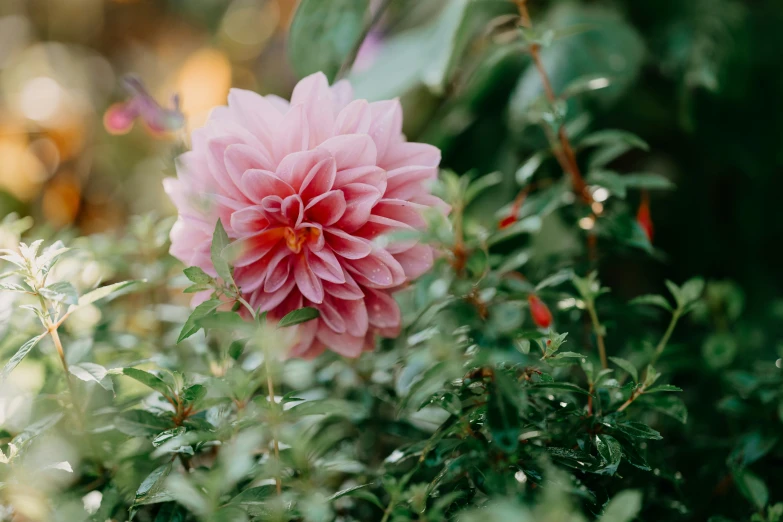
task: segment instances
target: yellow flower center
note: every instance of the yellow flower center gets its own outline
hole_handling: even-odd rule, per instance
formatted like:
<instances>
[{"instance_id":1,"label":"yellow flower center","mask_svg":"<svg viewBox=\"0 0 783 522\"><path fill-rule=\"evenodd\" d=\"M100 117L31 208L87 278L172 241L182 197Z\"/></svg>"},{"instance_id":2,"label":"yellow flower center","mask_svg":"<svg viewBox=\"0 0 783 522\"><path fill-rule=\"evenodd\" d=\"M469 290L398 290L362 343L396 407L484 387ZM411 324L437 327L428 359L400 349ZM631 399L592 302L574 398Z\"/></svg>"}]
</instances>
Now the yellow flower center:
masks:
<instances>
[{"instance_id":1,"label":"yellow flower center","mask_svg":"<svg viewBox=\"0 0 783 522\"><path fill-rule=\"evenodd\" d=\"M310 239L317 239L321 233L320 229L313 227L308 227L296 230L290 227L285 227L284 234L286 244L291 251L295 253L300 253L303 245Z\"/></svg>"}]
</instances>

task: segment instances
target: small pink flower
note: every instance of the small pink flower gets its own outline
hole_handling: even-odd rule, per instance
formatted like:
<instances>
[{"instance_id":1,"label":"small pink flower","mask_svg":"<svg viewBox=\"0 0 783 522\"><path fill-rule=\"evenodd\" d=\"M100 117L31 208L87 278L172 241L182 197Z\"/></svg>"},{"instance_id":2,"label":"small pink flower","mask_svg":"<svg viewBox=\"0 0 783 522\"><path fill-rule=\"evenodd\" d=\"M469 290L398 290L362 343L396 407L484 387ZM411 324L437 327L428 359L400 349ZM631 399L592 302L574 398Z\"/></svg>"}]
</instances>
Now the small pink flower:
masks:
<instances>
[{"instance_id":1,"label":"small pink flower","mask_svg":"<svg viewBox=\"0 0 783 522\"><path fill-rule=\"evenodd\" d=\"M365 100L353 100L352 89L345 80L329 87L326 77L319 72L298 82L290 103L278 97L234 89L229 94L227 107L215 108L206 126L193 132L191 150L180 157L177 179L165 179L165 188L179 210L179 218L172 231L171 253L188 265L198 266L215 275L210 259L211 234L219 217L231 239L241 245L241 255L235 262L235 279L245 298L260 311L268 311L271 319L278 319L293 310L307 305L319 309L320 318L298 325L297 340L291 351L291 356L314 357L328 348L350 358L374 347L374 335L397 336L401 325L400 311L392 293L433 266L433 250L428 246L411 241L397 242L381 236L389 232L424 228L423 211L433 206L448 213L448 205L427 191L426 182L436 177L441 152L431 145L407 142L402 133L402 111L398 100L369 103Z\"/></svg>"}]
</instances>

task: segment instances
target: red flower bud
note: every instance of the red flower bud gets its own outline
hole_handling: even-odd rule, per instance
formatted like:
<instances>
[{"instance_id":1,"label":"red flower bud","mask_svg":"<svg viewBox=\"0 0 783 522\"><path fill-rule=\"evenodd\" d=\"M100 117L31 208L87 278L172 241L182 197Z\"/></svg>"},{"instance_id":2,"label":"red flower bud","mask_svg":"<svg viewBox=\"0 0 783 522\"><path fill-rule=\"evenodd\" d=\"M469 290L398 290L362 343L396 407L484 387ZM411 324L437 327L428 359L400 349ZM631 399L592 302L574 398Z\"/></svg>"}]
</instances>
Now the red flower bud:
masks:
<instances>
[{"instance_id":1,"label":"red flower bud","mask_svg":"<svg viewBox=\"0 0 783 522\"><path fill-rule=\"evenodd\" d=\"M531 316L536 325L542 328L547 328L551 325L553 318L549 309L543 301L537 296L531 293L528 298Z\"/></svg>"},{"instance_id":2,"label":"red flower bud","mask_svg":"<svg viewBox=\"0 0 783 522\"><path fill-rule=\"evenodd\" d=\"M498 228L502 230L510 226L516 222L516 216L512 214L507 216L501 220L500 221L498 225Z\"/></svg>"},{"instance_id":3,"label":"red flower bud","mask_svg":"<svg viewBox=\"0 0 783 522\"><path fill-rule=\"evenodd\" d=\"M644 231L649 241L652 242L653 239L654 229L650 211L649 199L646 192L642 195L642 200L638 209L636 219L638 224Z\"/></svg>"}]
</instances>

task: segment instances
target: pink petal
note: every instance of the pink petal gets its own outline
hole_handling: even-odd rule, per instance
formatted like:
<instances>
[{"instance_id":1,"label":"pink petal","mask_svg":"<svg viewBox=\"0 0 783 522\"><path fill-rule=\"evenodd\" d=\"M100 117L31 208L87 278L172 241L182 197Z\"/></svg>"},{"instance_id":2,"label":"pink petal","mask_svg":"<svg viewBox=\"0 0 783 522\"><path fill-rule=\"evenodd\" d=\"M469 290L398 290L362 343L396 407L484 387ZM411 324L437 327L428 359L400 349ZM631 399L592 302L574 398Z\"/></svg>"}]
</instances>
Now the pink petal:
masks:
<instances>
[{"instance_id":1,"label":"pink petal","mask_svg":"<svg viewBox=\"0 0 783 522\"><path fill-rule=\"evenodd\" d=\"M282 303L292 293L294 293L294 288L296 284L293 278L289 278L281 288L272 293L268 293L261 291L253 292L250 304L260 311L268 311L272 310Z\"/></svg>"},{"instance_id":2,"label":"pink petal","mask_svg":"<svg viewBox=\"0 0 783 522\"><path fill-rule=\"evenodd\" d=\"M371 289L366 289L365 303L367 310L370 325L377 328L393 328L399 326L401 322L401 315L399 307L395 300L391 296L384 292Z\"/></svg>"},{"instance_id":3,"label":"pink petal","mask_svg":"<svg viewBox=\"0 0 783 522\"><path fill-rule=\"evenodd\" d=\"M303 296L314 303L319 304L323 302L324 296L324 290L321 281L313 272L307 262L305 255L299 255L294 258L294 273L296 284Z\"/></svg>"},{"instance_id":4,"label":"pink petal","mask_svg":"<svg viewBox=\"0 0 783 522\"><path fill-rule=\"evenodd\" d=\"M270 224L265 216L263 209L257 206L252 206L232 213L230 219L230 225L234 232L242 236L244 236L262 231Z\"/></svg>"},{"instance_id":5,"label":"pink petal","mask_svg":"<svg viewBox=\"0 0 783 522\"><path fill-rule=\"evenodd\" d=\"M418 204L437 209L444 215L448 215L451 209L451 206L436 196L425 192L411 197L410 201Z\"/></svg>"},{"instance_id":6,"label":"pink petal","mask_svg":"<svg viewBox=\"0 0 783 522\"><path fill-rule=\"evenodd\" d=\"M351 100L353 100L353 90L348 80L340 80L331 86L332 98L332 102L335 110L339 111L346 107Z\"/></svg>"},{"instance_id":7,"label":"pink petal","mask_svg":"<svg viewBox=\"0 0 783 522\"><path fill-rule=\"evenodd\" d=\"M437 168L433 167L413 166L408 166L393 170L388 172L387 179L387 190L385 194L386 198L408 199L414 195L423 191L421 182L426 180L435 179L437 176Z\"/></svg>"},{"instance_id":8,"label":"pink petal","mask_svg":"<svg viewBox=\"0 0 783 522\"><path fill-rule=\"evenodd\" d=\"M302 352L299 357L306 360L313 359L317 357L327 350L327 347L322 343L316 339L312 343L309 348Z\"/></svg>"},{"instance_id":9,"label":"pink petal","mask_svg":"<svg viewBox=\"0 0 783 522\"><path fill-rule=\"evenodd\" d=\"M400 142L389 147L379 165L388 171L402 167L415 165L417 166L436 167L440 164L441 154L438 148L428 144L411 142Z\"/></svg>"},{"instance_id":10,"label":"pink petal","mask_svg":"<svg viewBox=\"0 0 783 522\"><path fill-rule=\"evenodd\" d=\"M285 248L280 248L276 256L270 256L271 258L268 266L267 273L264 284L264 292L274 292L282 288L289 278L291 262L291 253L289 249Z\"/></svg>"},{"instance_id":11,"label":"pink petal","mask_svg":"<svg viewBox=\"0 0 783 522\"><path fill-rule=\"evenodd\" d=\"M345 279L345 283L341 284L332 283L327 281L323 281L323 284L325 292L334 297L346 300L359 300L363 298L364 294L359 286L347 271L343 269L343 276Z\"/></svg>"},{"instance_id":12,"label":"pink petal","mask_svg":"<svg viewBox=\"0 0 783 522\"><path fill-rule=\"evenodd\" d=\"M369 255L372 250L372 246L369 241L356 237L335 228L324 229L324 234L326 242L337 255L347 259L360 259Z\"/></svg>"},{"instance_id":13,"label":"pink petal","mask_svg":"<svg viewBox=\"0 0 783 522\"><path fill-rule=\"evenodd\" d=\"M237 256L233 261L234 266L239 267L246 266L257 261L263 257L273 249L283 237L283 227L276 227L234 242L230 247L232 252Z\"/></svg>"},{"instance_id":14,"label":"pink petal","mask_svg":"<svg viewBox=\"0 0 783 522\"><path fill-rule=\"evenodd\" d=\"M268 170L271 166L272 162L267 153L251 146L243 144L233 144L226 148L224 157L227 171L237 187L242 188L242 178L244 173L249 170L254 169Z\"/></svg>"},{"instance_id":15,"label":"pink petal","mask_svg":"<svg viewBox=\"0 0 783 522\"><path fill-rule=\"evenodd\" d=\"M299 192L303 201L308 201L313 198L331 190L335 180L336 174L336 166L334 158L329 157L322 160L315 165L307 174L301 185Z\"/></svg>"},{"instance_id":16,"label":"pink petal","mask_svg":"<svg viewBox=\"0 0 783 522\"><path fill-rule=\"evenodd\" d=\"M328 328L337 333L346 333L346 324L345 320L341 315L337 308L332 304L331 300L327 298L318 308L320 312L320 318Z\"/></svg>"},{"instance_id":17,"label":"pink petal","mask_svg":"<svg viewBox=\"0 0 783 522\"><path fill-rule=\"evenodd\" d=\"M353 300L331 299L336 310L344 320L347 333L354 336L364 336L367 332L369 325L368 314L365 301L361 299L357 300Z\"/></svg>"},{"instance_id":18,"label":"pink petal","mask_svg":"<svg viewBox=\"0 0 783 522\"><path fill-rule=\"evenodd\" d=\"M400 285L405 282L405 276L404 271L399 263L385 250L376 248L370 255L364 258L356 260L345 260L346 267L360 285L375 288L386 288Z\"/></svg>"},{"instance_id":19,"label":"pink petal","mask_svg":"<svg viewBox=\"0 0 783 522\"><path fill-rule=\"evenodd\" d=\"M321 144L318 148L328 152L335 158L338 170L348 169L368 165L375 165L377 154L376 147L373 141L368 135L358 134L344 135L332 137Z\"/></svg>"},{"instance_id":20,"label":"pink petal","mask_svg":"<svg viewBox=\"0 0 783 522\"><path fill-rule=\"evenodd\" d=\"M360 183L373 186L383 194L385 192L387 184L386 177L387 179L386 171L374 165L368 165L354 168L340 170L336 178L335 183L333 188L340 188L348 184L356 183Z\"/></svg>"},{"instance_id":21,"label":"pink petal","mask_svg":"<svg viewBox=\"0 0 783 522\"><path fill-rule=\"evenodd\" d=\"M358 230L353 234L366 239L373 239L381 235L402 230L414 230L414 229L405 224L395 220L381 216L371 215L366 223Z\"/></svg>"},{"instance_id":22,"label":"pink petal","mask_svg":"<svg viewBox=\"0 0 783 522\"><path fill-rule=\"evenodd\" d=\"M305 207L305 212L308 218L324 226L332 225L340 219L346 210L346 202L343 192L339 190L335 190L324 193L310 200L309 204Z\"/></svg>"},{"instance_id":23,"label":"pink petal","mask_svg":"<svg viewBox=\"0 0 783 522\"><path fill-rule=\"evenodd\" d=\"M419 244L412 247L402 252L393 254L393 256L401 265L405 273L406 279L411 280L417 278L426 272L432 267L434 260L433 249L428 245L423 245Z\"/></svg>"},{"instance_id":24,"label":"pink petal","mask_svg":"<svg viewBox=\"0 0 783 522\"><path fill-rule=\"evenodd\" d=\"M355 358L362 354L364 343L364 336L358 337L346 333L339 334L331 330L325 323L321 323L316 334L318 340L327 346L331 350L346 357Z\"/></svg>"},{"instance_id":25,"label":"pink petal","mask_svg":"<svg viewBox=\"0 0 783 522\"><path fill-rule=\"evenodd\" d=\"M330 156L328 151L321 149L315 149L294 153L287 156L281 161L276 170L276 176L287 182L298 193L305 179L313 168L321 162L329 158Z\"/></svg>"},{"instance_id":26,"label":"pink petal","mask_svg":"<svg viewBox=\"0 0 783 522\"><path fill-rule=\"evenodd\" d=\"M306 254L307 258L307 262L310 268L318 278L323 280L338 284L345 284L345 278L343 274L343 269L334 254L330 249L326 248L316 252L308 250Z\"/></svg>"},{"instance_id":27,"label":"pink petal","mask_svg":"<svg viewBox=\"0 0 783 522\"><path fill-rule=\"evenodd\" d=\"M289 352L289 357L301 357L311 349L318 328L319 320L312 320L296 326L297 332L297 337L296 342Z\"/></svg>"},{"instance_id":28,"label":"pink petal","mask_svg":"<svg viewBox=\"0 0 783 522\"><path fill-rule=\"evenodd\" d=\"M238 200L247 200L243 193L237 186L227 171L224 155L227 147L234 144L239 143L238 138L231 136L210 139L207 143L208 150L207 157L207 163L214 179L227 195Z\"/></svg>"},{"instance_id":29,"label":"pink petal","mask_svg":"<svg viewBox=\"0 0 783 522\"><path fill-rule=\"evenodd\" d=\"M415 228L421 229L426 227L426 222L420 213L428 207L407 201L395 199L381 199L372 210L372 214L391 219Z\"/></svg>"},{"instance_id":30,"label":"pink petal","mask_svg":"<svg viewBox=\"0 0 783 522\"><path fill-rule=\"evenodd\" d=\"M314 147L331 137L334 118L332 107L332 95L326 77L321 71L301 79L294 88L291 99L291 105L301 104L304 108L309 128L309 147Z\"/></svg>"},{"instance_id":31,"label":"pink petal","mask_svg":"<svg viewBox=\"0 0 783 522\"><path fill-rule=\"evenodd\" d=\"M309 148L309 127L303 105L294 105L286 114L281 125L276 131L276 146L274 149L274 158L278 163L289 154L305 151Z\"/></svg>"},{"instance_id":32,"label":"pink petal","mask_svg":"<svg viewBox=\"0 0 783 522\"><path fill-rule=\"evenodd\" d=\"M309 249L314 252L319 251L325 246L325 239L323 235L323 227L318 223L302 221L296 228L297 230L312 229L316 229L317 233L311 230L307 243L306 243Z\"/></svg>"},{"instance_id":33,"label":"pink petal","mask_svg":"<svg viewBox=\"0 0 783 522\"><path fill-rule=\"evenodd\" d=\"M367 221L375 204L381 199L382 195L377 189L369 185L359 184L348 184L341 188L344 194L347 204L346 211L336 225L348 232L355 231Z\"/></svg>"},{"instance_id":34,"label":"pink petal","mask_svg":"<svg viewBox=\"0 0 783 522\"><path fill-rule=\"evenodd\" d=\"M301 223L303 218L303 204L301 198L296 194L294 194L285 198L282 202L281 207L281 212L289 226L295 227Z\"/></svg>"},{"instance_id":35,"label":"pink petal","mask_svg":"<svg viewBox=\"0 0 783 522\"><path fill-rule=\"evenodd\" d=\"M350 103L337 115L333 131L333 135L358 134L367 134L370 128L372 117L367 100L355 100Z\"/></svg>"},{"instance_id":36,"label":"pink petal","mask_svg":"<svg viewBox=\"0 0 783 522\"><path fill-rule=\"evenodd\" d=\"M228 102L232 115L237 119L253 134L258 138L267 149L266 154L269 157L268 150L274 143L273 136L282 123L282 114L264 97L252 91L237 89L230 89L228 97Z\"/></svg>"},{"instance_id":37,"label":"pink petal","mask_svg":"<svg viewBox=\"0 0 783 522\"><path fill-rule=\"evenodd\" d=\"M287 183L277 177L274 173L264 170L254 170L247 170L243 175L241 185L244 192L253 202L260 203L268 196L276 196L283 198L296 194L294 189Z\"/></svg>"},{"instance_id":38,"label":"pink petal","mask_svg":"<svg viewBox=\"0 0 783 522\"><path fill-rule=\"evenodd\" d=\"M373 120L369 133L376 145L378 158L383 160L390 145L402 140L402 109L398 99L394 100L381 101L370 104Z\"/></svg>"}]
</instances>

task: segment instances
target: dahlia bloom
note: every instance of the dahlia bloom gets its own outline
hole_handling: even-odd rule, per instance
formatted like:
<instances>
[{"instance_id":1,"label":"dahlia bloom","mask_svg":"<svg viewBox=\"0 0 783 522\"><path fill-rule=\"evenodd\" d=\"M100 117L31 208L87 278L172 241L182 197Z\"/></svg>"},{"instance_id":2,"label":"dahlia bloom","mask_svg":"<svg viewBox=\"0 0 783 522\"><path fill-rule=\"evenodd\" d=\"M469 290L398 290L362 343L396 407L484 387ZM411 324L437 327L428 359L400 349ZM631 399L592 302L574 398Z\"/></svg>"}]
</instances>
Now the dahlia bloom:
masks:
<instances>
[{"instance_id":1,"label":"dahlia bloom","mask_svg":"<svg viewBox=\"0 0 783 522\"><path fill-rule=\"evenodd\" d=\"M432 207L448 212L447 204L428 192L425 182L436 177L441 152L431 145L407 142L401 131L402 111L398 100L369 103L365 100L353 100L352 89L345 80L330 87L324 74L318 73L299 81L290 101L234 88L229 94L227 107L215 108L206 126L193 132L192 149L181 156L177 167L178 177L164 180L165 187L180 215L171 233L171 255L215 275L210 259L211 235L218 218L242 254L234 261L236 282L249 304L276 320L293 310L309 305L320 310L320 318L298 325L291 356L313 357L328 349L352 358L373 347L375 335L398 336L401 324L400 311L391 293L431 268L434 254L429 246L410 241L398 241L382 236L394 231L420 229L426 225L421 212Z\"/></svg>"}]
</instances>

